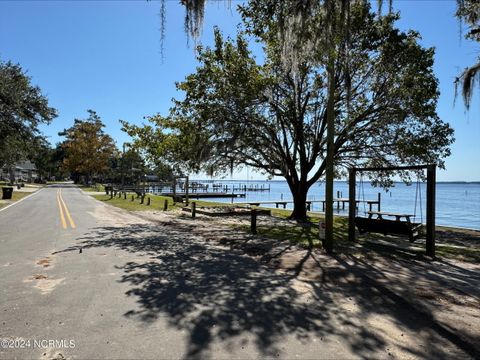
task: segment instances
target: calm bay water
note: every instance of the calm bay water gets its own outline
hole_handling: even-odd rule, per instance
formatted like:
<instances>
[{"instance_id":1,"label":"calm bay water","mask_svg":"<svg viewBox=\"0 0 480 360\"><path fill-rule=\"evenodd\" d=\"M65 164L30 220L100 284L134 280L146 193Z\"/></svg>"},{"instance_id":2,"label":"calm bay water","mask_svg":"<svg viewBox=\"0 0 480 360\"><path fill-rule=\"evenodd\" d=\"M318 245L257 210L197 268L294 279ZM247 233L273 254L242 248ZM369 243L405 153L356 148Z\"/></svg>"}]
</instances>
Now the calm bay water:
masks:
<instances>
[{"instance_id":1,"label":"calm bay water","mask_svg":"<svg viewBox=\"0 0 480 360\"><path fill-rule=\"evenodd\" d=\"M480 183L436 183L436 219L437 225L441 225L470 228L480 230ZM409 186L402 183L397 183L387 193L381 189L372 187L369 183L364 182L363 187L357 184L357 200L375 200L379 191L381 195L381 210L400 213L416 214L415 222L426 221L426 188L425 183L421 183L419 193L415 203L417 188L416 182ZM233 200L234 202L261 201L293 200L286 181L225 181L214 181L229 186L231 192L232 185L254 185L270 187L270 191L258 192L246 191L246 198L238 198ZM309 190L308 199L313 200L323 200L325 192L324 183L317 183ZM344 198L348 198L348 184L344 181L339 181L334 184L335 198L339 190ZM361 215L368 210L368 206L361 203L358 209ZM313 203L313 211L322 211L322 203ZM219 198L214 201L231 202L231 199ZM340 214L346 215L348 211L335 211ZM275 204L263 206L275 207ZM287 208L292 208L292 204L288 204Z\"/></svg>"}]
</instances>

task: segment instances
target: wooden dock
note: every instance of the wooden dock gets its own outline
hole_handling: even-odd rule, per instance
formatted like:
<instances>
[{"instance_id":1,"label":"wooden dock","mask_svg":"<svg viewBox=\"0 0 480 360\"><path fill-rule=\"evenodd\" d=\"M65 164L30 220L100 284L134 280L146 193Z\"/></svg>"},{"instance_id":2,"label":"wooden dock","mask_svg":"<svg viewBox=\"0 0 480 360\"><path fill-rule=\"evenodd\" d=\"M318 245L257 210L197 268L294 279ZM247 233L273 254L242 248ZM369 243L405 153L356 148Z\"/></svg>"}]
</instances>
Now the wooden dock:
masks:
<instances>
[{"instance_id":1,"label":"wooden dock","mask_svg":"<svg viewBox=\"0 0 480 360\"><path fill-rule=\"evenodd\" d=\"M242 183L234 184L229 184L215 183L217 184L212 184L212 187L213 191L221 191L226 192L231 191L236 192L234 191L251 192L257 192L270 191L270 184L266 185L267 184L240 184Z\"/></svg>"},{"instance_id":2,"label":"wooden dock","mask_svg":"<svg viewBox=\"0 0 480 360\"><path fill-rule=\"evenodd\" d=\"M190 199L211 198L241 198L245 197L245 194L241 193L232 193L216 192L202 193L197 192L193 193L188 193L189 200ZM174 194L173 192L169 192L167 193L161 193L158 195L171 197L176 196L184 198L186 198L186 193L182 192L182 193L178 192Z\"/></svg>"},{"instance_id":3,"label":"wooden dock","mask_svg":"<svg viewBox=\"0 0 480 360\"><path fill-rule=\"evenodd\" d=\"M276 201L261 201L241 202L237 202L234 204L241 205L259 206L264 205L271 205L275 204L276 208L282 205L285 210L287 204L293 204L293 201L278 200ZM381 205L381 195L379 192L377 200L356 200L356 208L358 209L359 203L366 203L369 207L369 211L372 211L373 206L376 205L377 207L377 211L380 211ZM333 202L337 204L337 209L345 210L345 204L349 203L349 198L334 198ZM325 209L326 200L306 200L307 211L311 211L312 205L314 203L322 203L322 210L324 213Z\"/></svg>"}]
</instances>

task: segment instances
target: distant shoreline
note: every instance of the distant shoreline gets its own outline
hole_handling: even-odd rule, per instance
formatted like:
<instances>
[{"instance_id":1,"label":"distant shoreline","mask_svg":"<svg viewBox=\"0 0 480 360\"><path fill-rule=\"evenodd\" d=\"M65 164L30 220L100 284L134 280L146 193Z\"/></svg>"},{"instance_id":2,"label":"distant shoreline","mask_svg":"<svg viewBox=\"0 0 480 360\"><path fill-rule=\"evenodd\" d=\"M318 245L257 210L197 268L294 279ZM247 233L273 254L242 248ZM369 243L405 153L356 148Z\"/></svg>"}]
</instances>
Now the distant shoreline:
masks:
<instances>
[{"instance_id":1,"label":"distant shoreline","mask_svg":"<svg viewBox=\"0 0 480 360\"><path fill-rule=\"evenodd\" d=\"M284 182L287 180L256 180L236 179L190 179L190 182L246 182L253 183L258 182ZM472 184L473 185L480 185L480 181L437 181L436 184L457 184L468 185ZM335 180L335 182L345 182L348 180ZM405 183L402 181L394 181L394 183ZM324 181L317 181L317 183L321 183Z\"/></svg>"}]
</instances>

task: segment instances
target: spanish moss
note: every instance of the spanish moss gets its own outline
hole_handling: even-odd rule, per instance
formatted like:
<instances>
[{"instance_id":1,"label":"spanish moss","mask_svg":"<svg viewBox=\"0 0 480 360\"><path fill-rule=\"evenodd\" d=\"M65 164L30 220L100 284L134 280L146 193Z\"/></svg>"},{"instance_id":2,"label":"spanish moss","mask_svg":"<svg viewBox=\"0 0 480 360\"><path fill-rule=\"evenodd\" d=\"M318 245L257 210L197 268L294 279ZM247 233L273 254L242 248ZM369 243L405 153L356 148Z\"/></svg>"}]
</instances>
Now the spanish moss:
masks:
<instances>
[{"instance_id":1,"label":"spanish moss","mask_svg":"<svg viewBox=\"0 0 480 360\"><path fill-rule=\"evenodd\" d=\"M160 20L160 51L162 60L162 64L164 60L164 49L165 37L166 17L166 0L161 0L160 7L160 14L159 12Z\"/></svg>"},{"instance_id":2,"label":"spanish moss","mask_svg":"<svg viewBox=\"0 0 480 360\"><path fill-rule=\"evenodd\" d=\"M463 22L467 25L469 29L465 37L475 41L480 41L480 3L473 0L457 0L457 9L456 16L458 17L460 24L460 29ZM462 90L462 95L466 109L469 110L474 89L476 83L480 78L480 56L477 63L465 69L455 81L455 100L457 97L459 84L461 84Z\"/></svg>"},{"instance_id":3,"label":"spanish moss","mask_svg":"<svg viewBox=\"0 0 480 360\"><path fill-rule=\"evenodd\" d=\"M464 72L456 79L455 84L455 97L457 96L459 83L461 83L462 89L462 95L466 109L469 110L471 103L473 92L476 82L480 80L480 62L464 70Z\"/></svg>"},{"instance_id":4,"label":"spanish moss","mask_svg":"<svg viewBox=\"0 0 480 360\"><path fill-rule=\"evenodd\" d=\"M201 34L203 24L205 7L206 0L181 0L182 5L184 5L186 10L184 22L184 26L185 32L187 36L187 44L189 44L190 38L193 39L195 47L199 38Z\"/></svg>"}]
</instances>

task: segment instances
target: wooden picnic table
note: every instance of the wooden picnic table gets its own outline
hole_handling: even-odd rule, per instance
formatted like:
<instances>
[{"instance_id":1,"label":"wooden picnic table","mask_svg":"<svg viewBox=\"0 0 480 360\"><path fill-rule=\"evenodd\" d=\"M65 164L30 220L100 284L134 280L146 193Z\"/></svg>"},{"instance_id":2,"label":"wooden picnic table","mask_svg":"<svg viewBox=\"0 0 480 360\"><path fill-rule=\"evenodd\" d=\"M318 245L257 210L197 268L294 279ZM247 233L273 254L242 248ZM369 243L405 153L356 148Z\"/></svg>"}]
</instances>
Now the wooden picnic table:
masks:
<instances>
[{"instance_id":1,"label":"wooden picnic table","mask_svg":"<svg viewBox=\"0 0 480 360\"><path fill-rule=\"evenodd\" d=\"M383 216L395 217L397 221L401 221L402 218L405 218L407 223L411 223L411 217L415 217L414 216L413 214L395 213L388 212L374 211L368 211L368 218L371 219L375 214L377 217L377 219L383 219Z\"/></svg>"}]
</instances>

